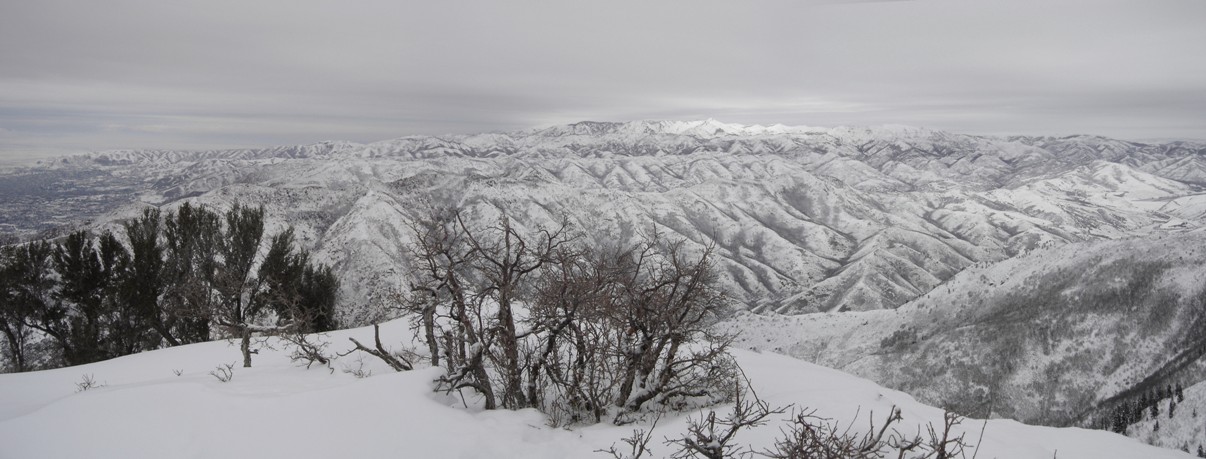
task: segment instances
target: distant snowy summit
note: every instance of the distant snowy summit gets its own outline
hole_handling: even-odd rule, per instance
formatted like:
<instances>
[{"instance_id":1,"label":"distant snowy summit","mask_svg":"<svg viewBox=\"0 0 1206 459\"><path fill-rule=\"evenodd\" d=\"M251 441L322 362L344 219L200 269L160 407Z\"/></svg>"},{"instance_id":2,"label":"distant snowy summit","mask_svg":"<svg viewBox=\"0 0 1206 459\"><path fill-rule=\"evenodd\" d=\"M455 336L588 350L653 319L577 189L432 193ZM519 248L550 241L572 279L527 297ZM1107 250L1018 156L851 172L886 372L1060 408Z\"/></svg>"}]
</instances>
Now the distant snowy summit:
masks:
<instances>
[{"instance_id":1,"label":"distant snowy summit","mask_svg":"<svg viewBox=\"0 0 1206 459\"><path fill-rule=\"evenodd\" d=\"M624 134L636 136L662 134L707 137L754 135L797 133L804 134L823 131L818 129L801 126L790 127L780 124L768 126L725 123L710 118L705 120L683 121L659 121L653 120L625 122L604 122L586 121L565 125L561 125L528 131L539 135L550 136L581 135Z\"/></svg>"},{"instance_id":2,"label":"distant snowy summit","mask_svg":"<svg viewBox=\"0 0 1206 459\"><path fill-rule=\"evenodd\" d=\"M70 168L130 164L170 164L211 160L397 158L401 159L517 156L534 158L679 155L706 152L757 154L828 153L847 157L880 158L873 161L891 162L902 156L953 157L959 159L986 156L1008 164L1050 160L1085 162L1099 160L1145 165L1160 160L1162 168L1182 168L1175 161L1189 159L1193 166L1174 174L1178 180L1206 183L1206 175L1198 163L1206 153L1206 143L1190 141L1143 143L1087 135L1057 136L977 136L904 125L822 127L773 125L746 125L707 119L690 121L653 120L621 122L590 121L514 131L473 134L415 135L363 144L343 141L328 141L305 145L223 150L184 151L166 150L113 150L61 158L43 163L42 168Z\"/></svg>"}]
</instances>

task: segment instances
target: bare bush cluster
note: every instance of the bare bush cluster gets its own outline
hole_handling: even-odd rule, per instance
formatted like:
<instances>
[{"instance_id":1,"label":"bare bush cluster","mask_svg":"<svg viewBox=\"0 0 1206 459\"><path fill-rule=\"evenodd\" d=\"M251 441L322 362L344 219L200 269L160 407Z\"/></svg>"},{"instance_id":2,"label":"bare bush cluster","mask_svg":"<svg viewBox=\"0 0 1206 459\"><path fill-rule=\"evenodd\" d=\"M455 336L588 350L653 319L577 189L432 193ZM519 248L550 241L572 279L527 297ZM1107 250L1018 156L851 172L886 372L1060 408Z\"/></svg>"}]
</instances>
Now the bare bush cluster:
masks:
<instances>
[{"instance_id":1,"label":"bare bush cluster","mask_svg":"<svg viewBox=\"0 0 1206 459\"><path fill-rule=\"evenodd\" d=\"M636 246L605 249L587 247L574 237L566 224L523 232L505 214L489 227L471 226L457 209L440 209L414 227L413 265L420 271L404 300L404 309L414 318L434 365L447 369L439 387L449 391L468 389L479 395L486 409L538 408L550 415L555 423L599 422L608 417L614 422L624 422L625 416L651 404L672 405L699 399L710 402L731 398L735 366L726 352L728 340L708 334L709 329L728 302L716 285L710 250L692 255L680 241L668 241L655 233Z\"/></svg>"},{"instance_id":2,"label":"bare bush cluster","mask_svg":"<svg viewBox=\"0 0 1206 459\"><path fill-rule=\"evenodd\" d=\"M234 375L234 363L229 364L223 364L218 366L212 371L208 373L219 381L224 383L232 380Z\"/></svg>"},{"instance_id":3,"label":"bare bush cluster","mask_svg":"<svg viewBox=\"0 0 1206 459\"><path fill-rule=\"evenodd\" d=\"M896 428L903 419L901 411L894 405L878 425L874 413L870 413L866 430L856 429L853 423L843 427L835 421L819 416L816 411L805 408L794 411L772 446L759 449L740 442L737 434L771 423L774 417L788 412L793 406L774 407L758 397L747 379L744 386L736 386L735 399L731 409L725 412L710 410L705 414L688 418L686 432L664 438L663 445L671 448L670 454L664 456L680 459L712 459L766 457L772 459L945 459L966 458L968 447L963 433L956 434L955 429L964 418L946 411L941 428L927 423L924 431L919 428L912 434L902 433ZM612 445L607 449L595 450L617 459L637 459L651 457L655 454L650 446L657 423L657 417L648 429L635 429L631 435L621 440L623 446Z\"/></svg>"},{"instance_id":4,"label":"bare bush cluster","mask_svg":"<svg viewBox=\"0 0 1206 459\"><path fill-rule=\"evenodd\" d=\"M84 374L81 379L81 381L76 383L76 392L82 392L87 390L96 388L105 387L106 384L97 382L92 374Z\"/></svg>"}]
</instances>

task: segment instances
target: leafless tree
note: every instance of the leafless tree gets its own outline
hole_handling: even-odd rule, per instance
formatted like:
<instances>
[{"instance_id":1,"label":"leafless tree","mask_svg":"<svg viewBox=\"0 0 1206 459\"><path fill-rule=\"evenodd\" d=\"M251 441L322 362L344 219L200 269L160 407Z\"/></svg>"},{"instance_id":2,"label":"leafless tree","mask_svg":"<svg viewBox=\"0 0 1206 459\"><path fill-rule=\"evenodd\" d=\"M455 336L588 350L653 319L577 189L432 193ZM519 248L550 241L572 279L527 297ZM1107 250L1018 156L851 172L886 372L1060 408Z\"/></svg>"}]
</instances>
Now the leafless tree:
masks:
<instances>
[{"instance_id":1,"label":"leafless tree","mask_svg":"<svg viewBox=\"0 0 1206 459\"><path fill-rule=\"evenodd\" d=\"M577 246L563 247L542 270L531 306L529 330L537 337L528 348L527 392L534 405L550 413L569 412L569 422L600 421L609 406L619 408L612 422L621 423L652 400L660 404L703 396L708 403L730 399L736 379L736 367L727 353L728 339L708 331L728 301L715 287L707 249L695 259L686 255L682 242L666 243L655 233L636 247L601 249ZM549 401L541 398L548 391Z\"/></svg>"},{"instance_id":2,"label":"leafless tree","mask_svg":"<svg viewBox=\"0 0 1206 459\"><path fill-rule=\"evenodd\" d=\"M495 225L480 231L471 231L459 213L457 222L470 248L471 264L484 282L478 293L477 304L493 304L494 311L490 326L486 331L493 346L487 347L487 355L502 378L502 403L505 408L517 409L532 406L522 390L524 368L520 358L520 341L529 334L517 332L514 303L521 299L527 276L553 260L558 250L571 242L564 220L557 228L536 230L535 235L523 236L506 215L501 215Z\"/></svg>"},{"instance_id":3,"label":"leafless tree","mask_svg":"<svg viewBox=\"0 0 1206 459\"><path fill-rule=\"evenodd\" d=\"M485 366L486 328L479 297L472 286L472 266L478 254L467 241L458 209L443 207L433 207L412 228L416 242L410 249L412 264L418 272L411 289L412 294L403 305L405 310L419 317L433 365L443 365L447 371L440 381L442 388L450 391L470 388L482 395L486 409L495 409L497 405L492 384Z\"/></svg>"},{"instance_id":4,"label":"leafless tree","mask_svg":"<svg viewBox=\"0 0 1206 459\"><path fill-rule=\"evenodd\" d=\"M613 291L622 276L614 258L599 256L589 248L563 248L554 255L554 263L546 264L537 283L536 294L531 304L530 327L538 338L528 350L527 399L548 413L564 414L568 423L585 421L599 422L610 404L618 385L619 363L612 344L621 342L621 332L614 326L617 322L607 314L612 308Z\"/></svg>"},{"instance_id":5,"label":"leafless tree","mask_svg":"<svg viewBox=\"0 0 1206 459\"><path fill-rule=\"evenodd\" d=\"M418 277L402 300L402 309L415 320L434 363L447 369L439 384L443 390L473 389L481 395L486 409L536 407L570 423L601 420L608 411L618 408L618 415L636 412L648 403L702 397L716 401L731 397L734 367L726 351L729 341L708 331L728 302L716 286L708 249L692 258L681 241L665 242L656 233L636 247L601 250L584 246L571 234L564 220L555 227L523 230L505 214L489 226L474 226L458 208L435 208L412 226L415 241L409 252Z\"/></svg>"},{"instance_id":6,"label":"leafless tree","mask_svg":"<svg viewBox=\"0 0 1206 459\"><path fill-rule=\"evenodd\" d=\"M656 233L641 246L622 255L624 278L619 289L614 319L621 321L621 326L625 331L618 350L623 360L623 370L616 405L630 411L639 410L646 402L679 397L722 396L732 387L735 376L727 351L730 338L712 334L709 330L727 305L727 297L716 287L716 276L711 263L711 246L695 259L688 256L682 241L663 242Z\"/></svg>"}]
</instances>

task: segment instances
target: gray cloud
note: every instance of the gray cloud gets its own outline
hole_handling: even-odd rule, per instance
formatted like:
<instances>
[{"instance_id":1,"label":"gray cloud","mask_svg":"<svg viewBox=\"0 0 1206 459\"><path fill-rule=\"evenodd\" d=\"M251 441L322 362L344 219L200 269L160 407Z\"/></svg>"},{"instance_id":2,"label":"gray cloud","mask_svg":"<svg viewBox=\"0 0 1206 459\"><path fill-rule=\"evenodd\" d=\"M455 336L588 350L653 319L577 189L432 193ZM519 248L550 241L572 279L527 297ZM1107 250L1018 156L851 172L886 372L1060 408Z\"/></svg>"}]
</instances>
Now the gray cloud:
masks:
<instances>
[{"instance_id":1,"label":"gray cloud","mask_svg":"<svg viewBox=\"0 0 1206 459\"><path fill-rule=\"evenodd\" d=\"M976 133L1092 133L1123 137L1206 137L1206 1L1034 0L797 1L565 2L546 0L430 2L210 1L161 2L120 0L100 1L0 2L0 155L7 157L112 148L210 148L301 143L332 139L370 141L410 134L504 130L589 119L716 118L732 122L820 125L909 124Z\"/></svg>"}]
</instances>

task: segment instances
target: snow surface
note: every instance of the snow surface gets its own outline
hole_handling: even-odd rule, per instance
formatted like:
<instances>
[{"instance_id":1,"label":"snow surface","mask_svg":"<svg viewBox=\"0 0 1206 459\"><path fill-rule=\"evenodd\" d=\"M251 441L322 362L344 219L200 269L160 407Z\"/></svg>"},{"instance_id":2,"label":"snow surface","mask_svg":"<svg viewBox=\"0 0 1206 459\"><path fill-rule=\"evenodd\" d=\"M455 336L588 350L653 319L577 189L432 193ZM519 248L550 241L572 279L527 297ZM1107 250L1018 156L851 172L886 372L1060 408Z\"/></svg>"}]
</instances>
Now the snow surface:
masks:
<instances>
[{"instance_id":1,"label":"snow surface","mask_svg":"<svg viewBox=\"0 0 1206 459\"><path fill-rule=\"evenodd\" d=\"M40 372L0 375L0 458L278 458L376 457L529 458L607 457L599 452L632 433L634 426L595 425L569 429L548 427L545 417L534 410L485 412L464 408L460 398L432 392L432 381L441 370L430 368L396 374L372 358L343 357L334 361L334 370L300 367L290 362L281 346L263 350L254 357L254 369L235 368L232 381L224 383L207 374L218 365L238 361L238 349L224 341L154 351L87 365ZM919 403L906 394L883 388L867 380L776 354L739 351L734 352L760 397L772 404L814 408L818 414L857 429L865 428L869 414L881 421L894 404L902 409L904 420L898 430L909 433L928 422L940 423L943 411ZM1157 448L1105 431L1027 426L1011 420L990 420L986 425L977 458L1159 458L1188 457L1179 451ZM664 416L654 431L652 449L656 458L674 453L662 440L684 433L687 418L701 413L681 413ZM761 449L772 444L782 424L774 423L738 435L739 442ZM333 351L349 349L348 336L371 340L371 328L325 334ZM382 339L410 335L406 324L398 320L382 326ZM979 437L982 421L967 419L961 426L972 444ZM103 386L77 391L85 374ZM346 372L358 369L372 372L362 379Z\"/></svg>"}]
</instances>

